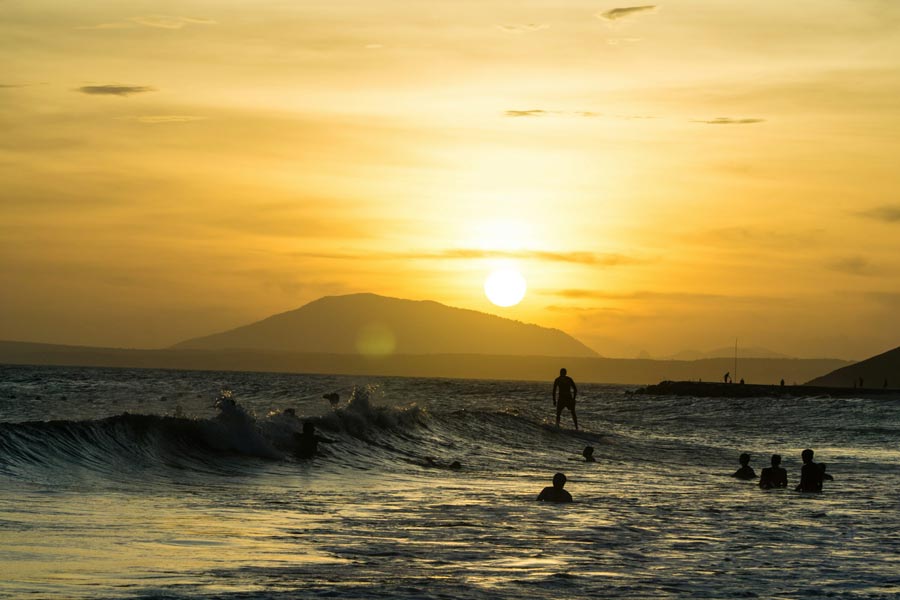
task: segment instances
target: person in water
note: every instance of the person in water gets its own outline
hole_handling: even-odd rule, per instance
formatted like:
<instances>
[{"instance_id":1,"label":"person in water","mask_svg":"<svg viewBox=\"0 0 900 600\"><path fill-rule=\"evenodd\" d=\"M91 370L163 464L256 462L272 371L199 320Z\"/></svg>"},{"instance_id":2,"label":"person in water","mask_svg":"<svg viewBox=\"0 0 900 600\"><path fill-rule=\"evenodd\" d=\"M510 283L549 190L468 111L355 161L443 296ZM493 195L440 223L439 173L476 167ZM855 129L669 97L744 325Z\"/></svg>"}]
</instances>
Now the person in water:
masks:
<instances>
[{"instance_id":1,"label":"person in water","mask_svg":"<svg viewBox=\"0 0 900 600\"><path fill-rule=\"evenodd\" d=\"M311 458L318 453L318 443L332 443L335 441L319 435L315 432L315 425L310 421L303 422L303 429L302 433L295 433L294 437L295 443L295 455L299 458Z\"/></svg>"},{"instance_id":2,"label":"person in water","mask_svg":"<svg viewBox=\"0 0 900 600\"><path fill-rule=\"evenodd\" d=\"M574 424L576 430L578 430L577 418L575 408L575 403L577 395L577 388L572 378L568 376L566 368L561 368L559 377L555 379L552 392L553 403L556 408L556 424L558 428L560 424L560 417L563 409L568 408L572 416Z\"/></svg>"},{"instance_id":3,"label":"person in water","mask_svg":"<svg viewBox=\"0 0 900 600\"><path fill-rule=\"evenodd\" d=\"M742 453L739 458L739 461L741 466L732 476L739 479L746 480L756 479L756 472L749 466L750 458L750 454L746 453Z\"/></svg>"},{"instance_id":4,"label":"person in water","mask_svg":"<svg viewBox=\"0 0 900 600\"><path fill-rule=\"evenodd\" d=\"M582 454L586 462L597 462L593 455L595 449L591 446L586 446L583 451Z\"/></svg>"},{"instance_id":5,"label":"person in water","mask_svg":"<svg viewBox=\"0 0 900 600\"><path fill-rule=\"evenodd\" d=\"M761 474L759 482L759 487L763 489L780 488L787 488L787 474L785 469L780 467L782 457L778 454L773 454L771 458L771 467L763 468Z\"/></svg>"},{"instance_id":6,"label":"person in water","mask_svg":"<svg viewBox=\"0 0 900 600\"><path fill-rule=\"evenodd\" d=\"M552 487L548 486L543 489L536 500L559 503L568 503L573 501L571 494L567 491L563 489L567 479L563 473L556 473L553 478L553 483Z\"/></svg>"},{"instance_id":7,"label":"person in water","mask_svg":"<svg viewBox=\"0 0 900 600\"><path fill-rule=\"evenodd\" d=\"M821 466L813 462L814 452L812 449L804 449L801 454L803 465L801 469L800 483L795 487L796 491L805 492L822 492L823 472Z\"/></svg>"}]
</instances>

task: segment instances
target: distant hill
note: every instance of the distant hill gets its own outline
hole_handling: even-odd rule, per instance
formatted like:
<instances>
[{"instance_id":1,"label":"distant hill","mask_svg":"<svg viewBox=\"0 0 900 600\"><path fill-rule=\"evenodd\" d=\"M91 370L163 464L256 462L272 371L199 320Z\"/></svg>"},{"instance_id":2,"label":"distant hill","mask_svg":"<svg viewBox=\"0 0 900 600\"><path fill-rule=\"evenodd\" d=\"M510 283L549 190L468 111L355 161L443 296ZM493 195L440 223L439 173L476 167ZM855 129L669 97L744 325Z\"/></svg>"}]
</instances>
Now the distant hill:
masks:
<instances>
[{"instance_id":1,"label":"distant hill","mask_svg":"<svg viewBox=\"0 0 900 600\"><path fill-rule=\"evenodd\" d=\"M863 387L876 388L884 387L887 381L887 388L900 389L900 347L864 360L838 369L808 382L808 385L839 387L850 387L859 386L860 377L863 381Z\"/></svg>"},{"instance_id":2,"label":"distant hill","mask_svg":"<svg viewBox=\"0 0 900 600\"><path fill-rule=\"evenodd\" d=\"M397 355L471 354L522 356L594 357L598 354L565 332L470 310L455 308L431 301L416 301L385 297L373 294L348 295L324 297L295 310L275 315L260 321L224 332L185 341L171 347L178 350L238 350L378 356Z\"/></svg>"},{"instance_id":3,"label":"distant hill","mask_svg":"<svg viewBox=\"0 0 900 600\"><path fill-rule=\"evenodd\" d=\"M668 360L698 360L710 358L727 358L734 357L735 351L735 347L731 346L704 351L692 350L685 350L667 357ZM793 357L761 347L742 347L738 346L738 359L751 358L771 358L785 359Z\"/></svg>"},{"instance_id":4,"label":"distant hill","mask_svg":"<svg viewBox=\"0 0 900 600\"><path fill-rule=\"evenodd\" d=\"M438 377L504 380L551 381L561 367L566 367L577 382L649 384L665 380L721 381L721 375L734 366L731 359L723 358L694 361L669 361L588 357L566 358L539 356L496 356L476 354L448 354L367 356L358 354L335 354L280 352L253 350L150 350L85 347L0 341L0 364L9 364L179 369L217 371L247 371L336 374L367 376ZM748 383L777 384L782 377L788 384L804 381L846 365L847 361L832 359L749 359L739 362L739 378L745 378Z\"/></svg>"}]
</instances>

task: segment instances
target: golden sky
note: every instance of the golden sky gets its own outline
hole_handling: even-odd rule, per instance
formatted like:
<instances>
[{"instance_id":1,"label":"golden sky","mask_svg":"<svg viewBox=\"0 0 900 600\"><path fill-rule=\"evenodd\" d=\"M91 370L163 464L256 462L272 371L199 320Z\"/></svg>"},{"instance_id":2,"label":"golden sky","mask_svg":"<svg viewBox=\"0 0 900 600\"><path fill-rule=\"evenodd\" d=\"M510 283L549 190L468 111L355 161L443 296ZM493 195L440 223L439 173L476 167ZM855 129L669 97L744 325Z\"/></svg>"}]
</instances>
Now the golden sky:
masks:
<instances>
[{"instance_id":1,"label":"golden sky","mask_svg":"<svg viewBox=\"0 0 900 600\"><path fill-rule=\"evenodd\" d=\"M654 5L578 1L184 0L0 0L0 339L153 348L250 322L328 295L366 291L469 308L563 329L607 356L655 355L741 343L798 356L860 358L900 345L900 4L893 0L734 1L684 0ZM490 270L504 264L518 268L528 281L528 294L515 308L494 307L481 288Z\"/></svg>"}]
</instances>

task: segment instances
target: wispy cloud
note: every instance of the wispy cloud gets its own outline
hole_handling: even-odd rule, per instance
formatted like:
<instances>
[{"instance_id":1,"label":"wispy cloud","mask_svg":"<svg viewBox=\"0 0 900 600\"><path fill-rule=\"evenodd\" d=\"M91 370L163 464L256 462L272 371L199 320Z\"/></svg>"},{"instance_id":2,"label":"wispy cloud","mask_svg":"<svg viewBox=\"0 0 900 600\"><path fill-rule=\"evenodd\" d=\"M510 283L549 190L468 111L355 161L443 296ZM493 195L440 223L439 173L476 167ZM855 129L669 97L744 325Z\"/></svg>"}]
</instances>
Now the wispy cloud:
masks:
<instances>
[{"instance_id":1,"label":"wispy cloud","mask_svg":"<svg viewBox=\"0 0 900 600\"><path fill-rule=\"evenodd\" d=\"M189 25L213 25L218 23L213 20L178 16L160 15L136 16L125 20L77 27L77 29L86 30L110 30L134 28L139 26L162 29L177 30Z\"/></svg>"},{"instance_id":2,"label":"wispy cloud","mask_svg":"<svg viewBox=\"0 0 900 600\"><path fill-rule=\"evenodd\" d=\"M656 11L657 5L642 5L640 6L619 7L603 12L597 13L597 17L605 20L612 21L628 18L640 13Z\"/></svg>"},{"instance_id":3,"label":"wispy cloud","mask_svg":"<svg viewBox=\"0 0 900 600\"><path fill-rule=\"evenodd\" d=\"M826 264L828 269L852 275L864 276L876 274L877 270L870 262L869 260L861 256L857 255L838 258L831 261Z\"/></svg>"},{"instance_id":4,"label":"wispy cloud","mask_svg":"<svg viewBox=\"0 0 900 600\"><path fill-rule=\"evenodd\" d=\"M511 24L497 25L497 28L506 33L513 34L524 34L538 31L548 29L550 25L544 24L527 23L529 24Z\"/></svg>"},{"instance_id":5,"label":"wispy cloud","mask_svg":"<svg viewBox=\"0 0 900 600\"><path fill-rule=\"evenodd\" d=\"M636 264L646 261L633 257L616 253L568 252L557 252L534 250L486 250L461 248L434 252L362 253L336 253L302 252L295 255L306 257L345 260L356 260L363 257L386 260L415 260L502 259L534 260L580 264L602 267L612 267Z\"/></svg>"},{"instance_id":6,"label":"wispy cloud","mask_svg":"<svg viewBox=\"0 0 900 600\"><path fill-rule=\"evenodd\" d=\"M132 18L131 21L143 26L156 28L169 29L180 29L188 25L211 25L216 24L216 21L208 19L201 19L178 16L152 15L150 16L141 16Z\"/></svg>"},{"instance_id":7,"label":"wispy cloud","mask_svg":"<svg viewBox=\"0 0 900 600\"><path fill-rule=\"evenodd\" d=\"M718 302L727 301L747 303L753 304L767 302L783 301L784 298L769 296L724 295L720 294L702 293L657 292L642 290L630 292L609 292L601 290L581 289L565 289L543 292L548 295L577 300L587 299L596 300L631 301L663 301L702 302L713 301Z\"/></svg>"},{"instance_id":8,"label":"wispy cloud","mask_svg":"<svg viewBox=\"0 0 900 600\"><path fill-rule=\"evenodd\" d=\"M142 123L151 124L182 123L204 120L208 117L187 115L142 115L144 116L126 117L119 117L120 119L127 120L133 120Z\"/></svg>"},{"instance_id":9,"label":"wispy cloud","mask_svg":"<svg viewBox=\"0 0 900 600\"><path fill-rule=\"evenodd\" d=\"M643 38L610 38L605 41L609 45L616 46L622 44L630 44L639 43Z\"/></svg>"},{"instance_id":10,"label":"wispy cloud","mask_svg":"<svg viewBox=\"0 0 900 600\"><path fill-rule=\"evenodd\" d=\"M124 96L155 91L155 88L147 86L138 86L111 84L107 85L84 86L76 89L80 92L89 95L101 95Z\"/></svg>"},{"instance_id":11,"label":"wispy cloud","mask_svg":"<svg viewBox=\"0 0 900 600\"><path fill-rule=\"evenodd\" d=\"M547 111L540 109L532 109L528 110L508 110L504 112L505 116L510 117L518 118L523 117L541 117L546 115L549 113Z\"/></svg>"},{"instance_id":12,"label":"wispy cloud","mask_svg":"<svg viewBox=\"0 0 900 600\"><path fill-rule=\"evenodd\" d=\"M884 205L872 208L868 210L858 212L857 215L868 218L891 223L900 223L900 204L895 204L891 205Z\"/></svg>"},{"instance_id":13,"label":"wispy cloud","mask_svg":"<svg viewBox=\"0 0 900 600\"><path fill-rule=\"evenodd\" d=\"M693 122L716 125L735 125L752 124L764 122L766 119L754 118L737 118L739 119L724 117L718 117L718 118L706 120L694 120Z\"/></svg>"},{"instance_id":14,"label":"wispy cloud","mask_svg":"<svg viewBox=\"0 0 900 600\"><path fill-rule=\"evenodd\" d=\"M503 113L506 117L519 118L530 118L552 116L572 116L590 118L600 116L600 113L589 111L551 111L540 109L531 109L527 110L507 110Z\"/></svg>"}]
</instances>

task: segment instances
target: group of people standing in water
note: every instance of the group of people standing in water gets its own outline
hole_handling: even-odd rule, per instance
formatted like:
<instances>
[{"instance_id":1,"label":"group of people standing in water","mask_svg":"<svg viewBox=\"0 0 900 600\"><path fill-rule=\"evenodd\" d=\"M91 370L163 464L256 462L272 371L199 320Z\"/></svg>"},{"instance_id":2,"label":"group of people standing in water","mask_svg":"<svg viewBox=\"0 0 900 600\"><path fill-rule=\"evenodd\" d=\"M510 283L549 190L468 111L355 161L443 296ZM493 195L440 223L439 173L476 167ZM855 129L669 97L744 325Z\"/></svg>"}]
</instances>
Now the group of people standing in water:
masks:
<instances>
[{"instance_id":1,"label":"group of people standing in water","mask_svg":"<svg viewBox=\"0 0 900 600\"><path fill-rule=\"evenodd\" d=\"M795 490L801 492L822 492L824 480L833 480L832 476L826 472L827 465L823 463L817 463L813 462L814 454L813 449L804 449L801 454L803 464L801 468L800 481ZM788 488L787 471L780 466L782 458L780 454L773 454L771 458L771 467L763 468L759 480L759 487L765 489ZM753 480L757 477L753 468L749 466L750 454L742 453L739 458L740 467L732 476L738 479L747 480Z\"/></svg>"}]
</instances>

